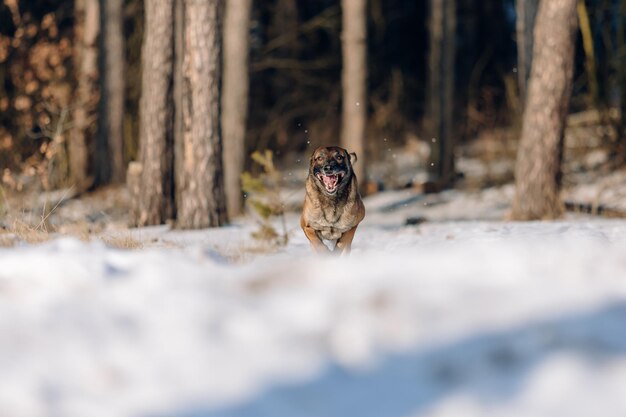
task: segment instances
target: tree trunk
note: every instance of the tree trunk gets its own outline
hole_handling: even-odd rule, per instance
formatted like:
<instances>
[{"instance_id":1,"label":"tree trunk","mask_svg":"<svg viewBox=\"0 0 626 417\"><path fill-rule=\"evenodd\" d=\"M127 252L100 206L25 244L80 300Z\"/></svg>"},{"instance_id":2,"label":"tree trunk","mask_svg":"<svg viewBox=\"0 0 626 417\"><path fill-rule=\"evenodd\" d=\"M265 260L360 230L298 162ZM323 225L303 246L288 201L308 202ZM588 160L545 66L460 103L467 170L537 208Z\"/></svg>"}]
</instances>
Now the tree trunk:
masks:
<instances>
[{"instance_id":1,"label":"tree trunk","mask_svg":"<svg viewBox=\"0 0 626 417\"><path fill-rule=\"evenodd\" d=\"M599 94L598 73L596 66L596 60L597 60L594 43L594 37L592 25L590 21L589 14L584 0L578 0L577 5L577 12L579 25L582 39L583 49L585 53L585 68L587 80L588 97L587 98L588 107L601 109L603 104L608 104L601 102L601 98ZM600 67L606 67L606 64L601 64ZM608 77L604 78L608 81Z\"/></svg>"},{"instance_id":2,"label":"tree trunk","mask_svg":"<svg viewBox=\"0 0 626 417\"><path fill-rule=\"evenodd\" d=\"M520 94L520 100L523 105L526 98L528 81L530 74L533 51L533 32L539 1L540 0L516 0L516 34L518 63L517 65L519 90Z\"/></svg>"},{"instance_id":3,"label":"tree trunk","mask_svg":"<svg viewBox=\"0 0 626 417\"><path fill-rule=\"evenodd\" d=\"M577 23L576 0L551 0L541 2L535 23L533 57L527 99L524 112L521 137L518 151L515 175L516 179L516 191L513 203L512 218L518 220L552 219L558 217L562 212L562 205L559 199L564 130L572 86L576 27Z\"/></svg>"},{"instance_id":4,"label":"tree trunk","mask_svg":"<svg viewBox=\"0 0 626 417\"><path fill-rule=\"evenodd\" d=\"M224 33L224 70L222 104L223 110L222 116L224 181L225 190L227 201L228 216L232 218L240 214L242 209L242 194L240 177L244 169L245 153L245 137L248 106L249 76L249 32L251 8L251 0L227 0L226 5Z\"/></svg>"},{"instance_id":5,"label":"tree trunk","mask_svg":"<svg viewBox=\"0 0 626 417\"><path fill-rule=\"evenodd\" d=\"M342 106L342 120L341 145L350 152L356 152L359 161L354 165L354 171L362 187L367 183L365 168L366 159L365 150L365 133L367 109L367 0L342 0L342 31L341 35L343 63L342 76L343 101Z\"/></svg>"},{"instance_id":6,"label":"tree trunk","mask_svg":"<svg viewBox=\"0 0 626 417\"><path fill-rule=\"evenodd\" d=\"M122 14L123 0L101 0L101 24L102 28L101 47L101 107L95 159L95 185L105 184L110 182L117 183L123 182L125 175L123 131L124 97L124 61L123 18Z\"/></svg>"},{"instance_id":7,"label":"tree trunk","mask_svg":"<svg viewBox=\"0 0 626 417\"><path fill-rule=\"evenodd\" d=\"M182 113L183 117L182 156L183 165L176 169L182 169L182 186L177 203L177 223L180 228L199 228L223 225L227 221L223 183L221 131L220 124L221 26L223 0L186 0L185 5L185 46L183 54L183 98Z\"/></svg>"},{"instance_id":8,"label":"tree trunk","mask_svg":"<svg viewBox=\"0 0 626 417\"><path fill-rule=\"evenodd\" d=\"M620 93L619 104L620 102L620 119L618 127L618 141L621 143L622 157L626 157L626 65L621 64L619 63L624 62L617 57L616 62L617 76ZM616 56L626 57L626 0L621 0L618 8L619 16L617 27L617 47Z\"/></svg>"},{"instance_id":9,"label":"tree trunk","mask_svg":"<svg viewBox=\"0 0 626 417\"><path fill-rule=\"evenodd\" d=\"M184 124L182 110L185 92L183 70L183 58L185 46L185 2L182 0L175 0L174 23L174 49L175 53L174 58L173 95L175 112L174 119L174 138L173 142L174 150L174 167L173 171L174 179L174 218L176 218L177 203L181 198L180 194L184 183L184 177L182 167L184 162L183 141Z\"/></svg>"},{"instance_id":10,"label":"tree trunk","mask_svg":"<svg viewBox=\"0 0 626 417\"><path fill-rule=\"evenodd\" d=\"M100 26L100 13L98 0L75 0L75 14L76 18L75 31L76 42L75 59L77 71L77 90L72 112L73 124L69 137L68 145L69 163L71 180L73 185L79 193L90 187L92 182L89 178L89 144L95 138L96 128L97 104L99 100L98 75L98 53L97 42Z\"/></svg>"},{"instance_id":11,"label":"tree trunk","mask_svg":"<svg viewBox=\"0 0 626 417\"><path fill-rule=\"evenodd\" d=\"M430 0L429 44L428 73L426 130L430 139L431 153L428 167L430 180L435 184L435 189L440 189L449 185L454 175L454 136L453 126L455 49L456 15L455 0Z\"/></svg>"},{"instance_id":12,"label":"tree trunk","mask_svg":"<svg viewBox=\"0 0 626 417\"><path fill-rule=\"evenodd\" d=\"M135 224L139 226L161 224L173 216L173 119L172 92L173 86L174 0L152 0L145 2L145 28L142 58L143 65L142 76L142 93L140 103L140 165L135 172L139 177L137 192L134 196L133 218Z\"/></svg>"}]
</instances>

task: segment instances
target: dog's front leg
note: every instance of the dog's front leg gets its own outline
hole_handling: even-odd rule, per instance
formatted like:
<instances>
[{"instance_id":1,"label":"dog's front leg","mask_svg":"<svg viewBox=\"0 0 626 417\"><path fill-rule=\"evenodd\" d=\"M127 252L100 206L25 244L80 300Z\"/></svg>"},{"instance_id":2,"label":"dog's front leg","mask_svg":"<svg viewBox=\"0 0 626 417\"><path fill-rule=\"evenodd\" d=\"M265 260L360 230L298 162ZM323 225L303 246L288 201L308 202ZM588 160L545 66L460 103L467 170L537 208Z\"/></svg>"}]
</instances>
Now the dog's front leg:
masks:
<instances>
[{"instance_id":1,"label":"dog's front leg","mask_svg":"<svg viewBox=\"0 0 626 417\"><path fill-rule=\"evenodd\" d=\"M334 249L334 252L337 252L339 254L343 254L348 255L351 250L351 243L354 237L358 225L344 233L342 235L338 240Z\"/></svg>"},{"instance_id":2,"label":"dog's front leg","mask_svg":"<svg viewBox=\"0 0 626 417\"><path fill-rule=\"evenodd\" d=\"M322 242L317 234L316 230L309 226L303 226L303 230L306 236L310 242L311 246L316 253L328 253L329 251L328 247Z\"/></svg>"}]
</instances>

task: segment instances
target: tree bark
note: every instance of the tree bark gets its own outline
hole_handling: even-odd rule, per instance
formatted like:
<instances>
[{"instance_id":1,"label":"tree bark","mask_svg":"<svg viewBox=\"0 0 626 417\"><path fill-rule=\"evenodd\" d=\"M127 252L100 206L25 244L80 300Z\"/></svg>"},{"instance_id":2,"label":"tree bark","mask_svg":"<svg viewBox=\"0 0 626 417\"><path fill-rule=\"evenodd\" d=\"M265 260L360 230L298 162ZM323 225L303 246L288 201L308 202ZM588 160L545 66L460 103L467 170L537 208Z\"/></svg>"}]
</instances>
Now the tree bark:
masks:
<instances>
[{"instance_id":1,"label":"tree bark","mask_svg":"<svg viewBox=\"0 0 626 417\"><path fill-rule=\"evenodd\" d=\"M533 55L528 92L523 119L522 130L516 165L516 189L512 211L512 218L518 220L552 219L561 215L563 209L559 197L561 178L561 165L563 150L563 136L571 93L574 61L575 37L577 23L576 0L549 0L540 3L535 26Z\"/></svg>"},{"instance_id":2,"label":"tree bark","mask_svg":"<svg viewBox=\"0 0 626 417\"><path fill-rule=\"evenodd\" d=\"M618 139L623 144L626 140L626 65L620 64L621 61L618 57L616 66L617 70L617 80L621 94L619 99L620 105L620 122L618 128ZM619 16L617 27L617 48L616 55L622 57L626 56L626 0L621 0L618 7ZM623 157L626 157L626 149L623 149L626 145L622 145L622 153Z\"/></svg>"},{"instance_id":3,"label":"tree bark","mask_svg":"<svg viewBox=\"0 0 626 417\"><path fill-rule=\"evenodd\" d=\"M140 165L135 171L139 178L138 192L134 196L133 213L134 223L139 226L161 224L172 217L174 208L173 169L173 108L172 104L174 27L174 0L152 0L145 3L145 28L142 59L143 64L142 77L142 93L140 103L140 146L139 157Z\"/></svg>"},{"instance_id":4,"label":"tree bark","mask_svg":"<svg viewBox=\"0 0 626 417\"><path fill-rule=\"evenodd\" d=\"M528 80L530 75L533 51L533 32L537 11L539 4L539 0L516 0L516 30L517 52L518 61L517 68L519 90L521 103L525 102L527 92Z\"/></svg>"},{"instance_id":5,"label":"tree bark","mask_svg":"<svg viewBox=\"0 0 626 417\"><path fill-rule=\"evenodd\" d=\"M244 169L245 153L245 137L248 106L249 76L249 32L251 8L251 0L226 0L224 35L224 68L222 106L223 110L222 117L224 182L228 215L231 219L240 214L242 209L242 194L240 177Z\"/></svg>"},{"instance_id":6,"label":"tree bark","mask_svg":"<svg viewBox=\"0 0 626 417\"><path fill-rule=\"evenodd\" d=\"M174 152L174 167L173 171L174 179L174 218L176 218L177 203L181 198L180 193L183 188L184 178L182 167L184 162L183 141L184 124L182 110L185 92L183 70L183 63L185 44L185 1L181 0L175 0L174 23L174 60L173 95L175 112L174 117L174 134L173 138Z\"/></svg>"},{"instance_id":7,"label":"tree bark","mask_svg":"<svg viewBox=\"0 0 626 417\"><path fill-rule=\"evenodd\" d=\"M123 131L124 97L124 59L123 18L122 14L123 0L101 0L101 24L102 28L101 47L101 107L95 159L95 185L110 183L120 183L124 181L125 173Z\"/></svg>"},{"instance_id":8,"label":"tree bark","mask_svg":"<svg viewBox=\"0 0 626 417\"><path fill-rule=\"evenodd\" d=\"M177 204L177 225L186 229L219 226L227 221L223 183L221 130L220 123L221 29L223 0L186 0L185 5L185 46L183 54L183 97L182 113L183 117L182 156L183 165L176 169L182 169L182 186Z\"/></svg>"},{"instance_id":9,"label":"tree bark","mask_svg":"<svg viewBox=\"0 0 626 417\"><path fill-rule=\"evenodd\" d=\"M444 188L452 181L454 174L454 138L453 121L454 99L454 86L456 15L455 0L431 0L430 5L428 74L426 130L430 141L431 151L428 167L430 180L434 183L436 189Z\"/></svg>"},{"instance_id":10,"label":"tree bark","mask_svg":"<svg viewBox=\"0 0 626 417\"><path fill-rule=\"evenodd\" d=\"M75 15L76 21L75 28L76 46L74 55L77 69L77 90L72 110L73 126L70 132L68 144L69 164L71 181L77 192L83 192L91 186L93 180L89 178L89 145L96 136L96 120L99 97L98 74L98 54L97 41L100 28L100 12L98 0L75 0Z\"/></svg>"},{"instance_id":11,"label":"tree bark","mask_svg":"<svg viewBox=\"0 0 626 417\"><path fill-rule=\"evenodd\" d=\"M367 110L367 0L342 0L342 32L341 36L343 61L342 78L343 101L342 106L342 120L341 145L350 152L356 152L359 161L354 166L354 171L362 187L367 183L365 168L366 159L365 150L365 133Z\"/></svg>"}]
</instances>

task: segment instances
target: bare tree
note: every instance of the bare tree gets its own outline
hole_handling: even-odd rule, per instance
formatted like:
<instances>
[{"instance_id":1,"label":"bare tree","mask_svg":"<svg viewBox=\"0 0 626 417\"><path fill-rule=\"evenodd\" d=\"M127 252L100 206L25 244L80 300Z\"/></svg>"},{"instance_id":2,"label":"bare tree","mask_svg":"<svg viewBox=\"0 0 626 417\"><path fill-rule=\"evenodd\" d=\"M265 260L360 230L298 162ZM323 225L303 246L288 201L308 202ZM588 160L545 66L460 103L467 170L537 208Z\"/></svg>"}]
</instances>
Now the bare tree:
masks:
<instances>
[{"instance_id":1,"label":"bare tree","mask_svg":"<svg viewBox=\"0 0 626 417\"><path fill-rule=\"evenodd\" d=\"M517 67L518 81L520 96L522 103L525 101L528 79L530 75L533 49L533 32L539 1L540 0L516 0L516 34L518 62Z\"/></svg>"},{"instance_id":2,"label":"bare tree","mask_svg":"<svg viewBox=\"0 0 626 417\"><path fill-rule=\"evenodd\" d=\"M621 0L617 9L620 19L618 19L617 28L616 69L617 67L617 82L621 91L620 98L620 122L618 126L618 137L625 138L626 136L626 67L623 63L623 57L626 56L626 17L626 0ZM622 148L622 154L626 153L626 149Z\"/></svg>"},{"instance_id":3,"label":"bare tree","mask_svg":"<svg viewBox=\"0 0 626 417\"><path fill-rule=\"evenodd\" d=\"M223 0L186 0L185 5L185 42L183 56L183 96L182 111L183 123L182 166L176 168L181 170L182 182L177 203L177 223L180 228L198 228L223 225L227 220L223 185L222 154L220 119L221 25L223 4Z\"/></svg>"},{"instance_id":4,"label":"bare tree","mask_svg":"<svg viewBox=\"0 0 626 417\"><path fill-rule=\"evenodd\" d=\"M122 12L123 0L101 0L101 24L102 28L101 45L101 86L100 114L95 159L95 181L97 185L111 182L118 183L123 182L125 175L125 169L123 153L124 144L123 139L124 89L124 59L123 18Z\"/></svg>"},{"instance_id":5,"label":"bare tree","mask_svg":"<svg viewBox=\"0 0 626 417\"><path fill-rule=\"evenodd\" d=\"M89 177L89 144L95 137L96 127L97 104L99 99L98 76L98 49L97 41L100 28L100 13L98 0L75 0L75 35L76 39L75 58L77 70L76 78L78 86L72 110L73 126L70 132L68 144L69 163L70 173L72 183L78 192L84 191L91 186L92 181Z\"/></svg>"},{"instance_id":6,"label":"bare tree","mask_svg":"<svg viewBox=\"0 0 626 417\"><path fill-rule=\"evenodd\" d=\"M222 104L222 117L224 182L227 201L228 216L231 218L241 213L242 205L242 194L240 177L244 169L245 153L245 137L248 106L249 76L249 33L250 19L252 0L227 0L226 4L224 32L224 66Z\"/></svg>"},{"instance_id":7,"label":"bare tree","mask_svg":"<svg viewBox=\"0 0 626 417\"><path fill-rule=\"evenodd\" d=\"M430 36L429 43L427 101L427 111L425 129L429 136L431 147L431 153L428 167L430 179L434 184L434 189L440 189L446 186L452 181L454 174L454 131L453 127L455 50L456 16L455 0L430 0L429 32Z\"/></svg>"},{"instance_id":8,"label":"bare tree","mask_svg":"<svg viewBox=\"0 0 626 417\"><path fill-rule=\"evenodd\" d=\"M359 162L353 167L361 186L366 185L365 170L365 133L367 109L367 0L342 0L342 31L341 35L343 63L342 76L342 90L343 94L341 142L342 146L350 151L357 153Z\"/></svg>"},{"instance_id":9,"label":"bare tree","mask_svg":"<svg viewBox=\"0 0 626 417\"><path fill-rule=\"evenodd\" d=\"M576 0L551 0L540 2L535 25L533 55L528 92L523 119L521 138L518 150L515 174L516 178L516 190L513 203L512 218L518 220L549 219L558 217L562 212L562 205L559 199L564 130L571 92L574 62L575 36L577 24Z\"/></svg>"},{"instance_id":10,"label":"bare tree","mask_svg":"<svg viewBox=\"0 0 626 417\"><path fill-rule=\"evenodd\" d=\"M140 150L139 163L135 163L129 169L129 184L134 198L133 215L135 224L139 226L161 224L172 217L174 212L173 149L173 109L172 92L173 86L174 0L153 0L145 2L145 28L143 48L142 93L140 103Z\"/></svg>"}]
</instances>

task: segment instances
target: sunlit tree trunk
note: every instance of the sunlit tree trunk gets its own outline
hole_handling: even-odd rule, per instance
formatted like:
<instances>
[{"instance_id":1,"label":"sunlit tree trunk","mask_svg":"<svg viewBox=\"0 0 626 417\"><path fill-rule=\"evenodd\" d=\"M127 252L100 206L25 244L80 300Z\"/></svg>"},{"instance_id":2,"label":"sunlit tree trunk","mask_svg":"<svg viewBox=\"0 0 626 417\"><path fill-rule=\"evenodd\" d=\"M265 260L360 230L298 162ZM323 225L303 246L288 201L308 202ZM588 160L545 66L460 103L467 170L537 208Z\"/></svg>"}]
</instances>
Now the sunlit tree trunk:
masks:
<instances>
[{"instance_id":1,"label":"sunlit tree trunk","mask_svg":"<svg viewBox=\"0 0 626 417\"><path fill-rule=\"evenodd\" d=\"M90 187L92 181L89 177L89 143L95 140L97 111L99 97L98 74L98 47L97 42L100 26L100 9L98 0L75 0L75 30L76 46L75 53L77 89L72 110L73 123L68 142L69 165L72 184L79 193Z\"/></svg>"},{"instance_id":2,"label":"sunlit tree trunk","mask_svg":"<svg viewBox=\"0 0 626 417\"><path fill-rule=\"evenodd\" d=\"M175 196L174 197L174 211L176 211L178 203L180 200L180 191L183 189L184 177L182 168L184 155L183 142L184 123L182 109L185 91L183 69L183 55L185 44L185 2L182 0L175 0L174 23L175 27L174 32L174 49L175 53L174 60L173 93L174 105L175 109L174 122L174 181Z\"/></svg>"},{"instance_id":3,"label":"sunlit tree trunk","mask_svg":"<svg viewBox=\"0 0 626 417\"><path fill-rule=\"evenodd\" d=\"M456 15L455 0L430 0L429 32L430 38L429 42L427 104L425 128L427 132L431 147L431 153L428 166L430 181L434 182L436 190L445 187L452 181L454 174L454 135L453 122L454 100L454 86Z\"/></svg>"},{"instance_id":4,"label":"sunlit tree trunk","mask_svg":"<svg viewBox=\"0 0 626 417\"><path fill-rule=\"evenodd\" d=\"M341 145L350 152L356 152L359 161L354 165L354 170L362 186L366 184L365 171L366 156L365 151L365 133L367 110L367 0L342 0L342 31L341 35L343 60L342 79L342 87L343 91Z\"/></svg>"},{"instance_id":5,"label":"sunlit tree trunk","mask_svg":"<svg viewBox=\"0 0 626 417\"><path fill-rule=\"evenodd\" d=\"M100 113L95 160L95 181L96 185L112 182L117 183L123 182L125 175L123 131L124 99L124 59L123 18L123 0L101 0L101 24L102 28L101 45L101 88Z\"/></svg>"},{"instance_id":6,"label":"sunlit tree trunk","mask_svg":"<svg viewBox=\"0 0 626 417\"><path fill-rule=\"evenodd\" d=\"M223 109L222 117L224 180L228 214L230 218L240 214L242 207L242 194L240 178L244 168L245 154L245 137L248 106L249 76L249 31L252 0L226 0L224 35L224 67L222 105Z\"/></svg>"},{"instance_id":7,"label":"sunlit tree trunk","mask_svg":"<svg viewBox=\"0 0 626 417\"><path fill-rule=\"evenodd\" d=\"M576 26L577 28L576 0L548 0L540 3L535 26L533 56L528 92L523 119L522 130L515 171L516 181L516 189L512 211L512 218L519 220L550 219L558 217L563 211L559 196L561 181L561 166L563 150L563 138L572 85Z\"/></svg>"},{"instance_id":8,"label":"sunlit tree trunk","mask_svg":"<svg viewBox=\"0 0 626 417\"><path fill-rule=\"evenodd\" d=\"M177 209L177 225L182 228L198 228L223 225L227 220L223 182L221 131L220 122L221 24L223 9L223 0L185 0L185 42L183 56L183 94L182 111L183 123L182 166L176 169L182 169L182 188L178 194Z\"/></svg>"},{"instance_id":9,"label":"sunlit tree trunk","mask_svg":"<svg viewBox=\"0 0 626 417\"><path fill-rule=\"evenodd\" d=\"M145 28L142 59L143 66L142 79L142 94L140 102L140 140L139 163L129 168L129 181L137 184L133 193L134 200L133 211L134 223L139 226L161 224L172 217L174 208L173 181L173 102L172 98L173 78L174 12L174 0L150 0L145 3Z\"/></svg>"},{"instance_id":10,"label":"sunlit tree trunk","mask_svg":"<svg viewBox=\"0 0 626 417\"><path fill-rule=\"evenodd\" d=\"M528 81L530 74L533 49L533 32L539 1L540 0L516 0L516 30L517 52L518 61L517 68L518 80L521 102L525 102Z\"/></svg>"}]
</instances>

